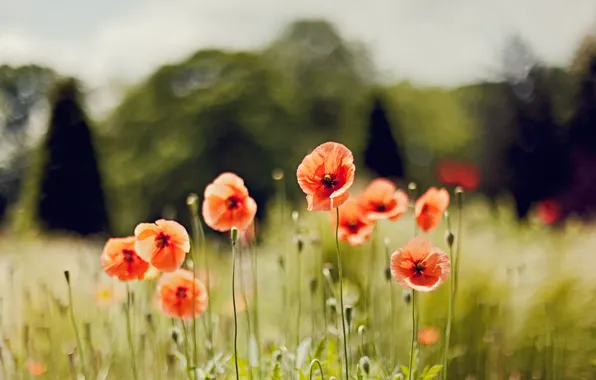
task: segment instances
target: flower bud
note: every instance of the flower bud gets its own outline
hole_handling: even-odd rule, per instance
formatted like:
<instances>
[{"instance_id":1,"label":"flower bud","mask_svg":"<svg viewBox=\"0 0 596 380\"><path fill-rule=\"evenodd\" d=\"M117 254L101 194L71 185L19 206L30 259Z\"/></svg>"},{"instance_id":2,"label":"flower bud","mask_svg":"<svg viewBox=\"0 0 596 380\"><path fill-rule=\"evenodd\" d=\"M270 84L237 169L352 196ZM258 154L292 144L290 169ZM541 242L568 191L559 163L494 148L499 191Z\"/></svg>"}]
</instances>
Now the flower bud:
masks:
<instances>
[{"instance_id":1,"label":"flower bud","mask_svg":"<svg viewBox=\"0 0 596 380\"><path fill-rule=\"evenodd\" d=\"M64 271L64 274L67 284L70 284L70 275L69 271Z\"/></svg>"},{"instance_id":2,"label":"flower bud","mask_svg":"<svg viewBox=\"0 0 596 380\"><path fill-rule=\"evenodd\" d=\"M402 297L405 303L409 305L411 301L411 296L412 298L411 292L407 290L404 290L402 294Z\"/></svg>"},{"instance_id":3,"label":"flower bud","mask_svg":"<svg viewBox=\"0 0 596 380\"><path fill-rule=\"evenodd\" d=\"M295 239L295 243L296 243L297 250L299 254L302 253L302 252L304 248L304 240L301 236L297 236Z\"/></svg>"},{"instance_id":4,"label":"flower bud","mask_svg":"<svg viewBox=\"0 0 596 380\"><path fill-rule=\"evenodd\" d=\"M283 256L279 256L278 259L278 264L283 271L285 268L285 261Z\"/></svg>"},{"instance_id":5,"label":"flower bud","mask_svg":"<svg viewBox=\"0 0 596 380\"><path fill-rule=\"evenodd\" d=\"M357 331L360 336L364 335L364 334L366 330L366 326L365 325L361 325L359 326Z\"/></svg>"},{"instance_id":6,"label":"flower bud","mask_svg":"<svg viewBox=\"0 0 596 380\"><path fill-rule=\"evenodd\" d=\"M234 245L235 246L238 240L238 230L236 227L232 227L231 232L231 239L232 245Z\"/></svg>"},{"instance_id":7,"label":"flower bud","mask_svg":"<svg viewBox=\"0 0 596 380\"><path fill-rule=\"evenodd\" d=\"M353 307L351 306L346 306L345 309L345 316L348 327L349 328L351 328L353 316Z\"/></svg>"},{"instance_id":8,"label":"flower bud","mask_svg":"<svg viewBox=\"0 0 596 380\"><path fill-rule=\"evenodd\" d=\"M365 375L369 375L370 373L370 369L371 365L370 360L367 356L364 356L360 358L359 363Z\"/></svg>"},{"instance_id":9,"label":"flower bud","mask_svg":"<svg viewBox=\"0 0 596 380\"><path fill-rule=\"evenodd\" d=\"M192 216L194 216L198 215L198 204L199 198L197 194L193 193L191 193L187 198L187 204L191 212Z\"/></svg>"},{"instance_id":10,"label":"flower bud","mask_svg":"<svg viewBox=\"0 0 596 380\"><path fill-rule=\"evenodd\" d=\"M313 295L316 291L318 283L317 278L314 278L314 277L310 279L309 286L311 292Z\"/></svg>"},{"instance_id":11,"label":"flower bud","mask_svg":"<svg viewBox=\"0 0 596 380\"><path fill-rule=\"evenodd\" d=\"M272 171L272 178L277 181L282 180L284 177L284 173L282 169L278 168L277 168Z\"/></svg>"},{"instance_id":12,"label":"flower bud","mask_svg":"<svg viewBox=\"0 0 596 380\"><path fill-rule=\"evenodd\" d=\"M450 249L453 245L454 241L454 234L450 231L446 231L445 235L445 239L447 244L449 247Z\"/></svg>"},{"instance_id":13,"label":"flower bud","mask_svg":"<svg viewBox=\"0 0 596 380\"><path fill-rule=\"evenodd\" d=\"M299 218L299 214L298 211L293 211L291 215L292 215L292 219L294 223L297 223Z\"/></svg>"},{"instance_id":14,"label":"flower bud","mask_svg":"<svg viewBox=\"0 0 596 380\"><path fill-rule=\"evenodd\" d=\"M385 270L385 277L386 281L391 281L392 276L391 269L390 267L386 267Z\"/></svg>"}]
</instances>

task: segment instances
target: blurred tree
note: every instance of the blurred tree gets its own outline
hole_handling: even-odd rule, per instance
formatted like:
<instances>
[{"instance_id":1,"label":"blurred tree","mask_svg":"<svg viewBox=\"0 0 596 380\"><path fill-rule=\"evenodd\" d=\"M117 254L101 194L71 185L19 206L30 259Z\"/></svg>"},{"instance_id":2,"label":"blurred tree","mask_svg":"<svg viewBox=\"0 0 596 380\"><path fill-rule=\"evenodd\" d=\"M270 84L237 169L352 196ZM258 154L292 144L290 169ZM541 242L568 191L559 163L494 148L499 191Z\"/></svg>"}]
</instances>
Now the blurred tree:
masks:
<instances>
[{"instance_id":1,"label":"blurred tree","mask_svg":"<svg viewBox=\"0 0 596 380\"><path fill-rule=\"evenodd\" d=\"M367 146L364 152L364 164L377 176L396 179L400 179L404 177L404 170L401 150L393 135L391 126L388 119L382 99L377 95L373 102L373 106L369 118L368 137Z\"/></svg>"},{"instance_id":2,"label":"blurred tree","mask_svg":"<svg viewBox=\"0 0 596 380\"><path fill-rule=\"evenodd\" d=\"M46 111L47 105L47 92L55 79L55 75L50 69L34 65L14 67L4 65L0 67L0 205L0 222L3 218L8 208L17 201L21 185L21 180L24 176L25 169L30 163L28 159L30 149L35 144L45 127L38 123L35 116L43 115Z\"/></svg>"},{"instance_id":3,"label":"blurred tree","mask_svg":"<svg viewBox=\"0 0 596 380\"><path fill-rule=\"evenodd\" d=\"M327 140L337 140L349 146L358 154L364 148L362 143L365 119L363 106L365 102L367 86L374 82L374 72L366 50L360 45L344 41L332 24L322 20L299 20L289 25L280 36L265 52L264 56L283 77L288 84L288 102L301 122L302 136L307 137L296 141L302 149L302 154L314 148L313 142L323 142Z\"/></svg>"},{"instance_id":4,"label":"blurred tree","mask_svg":"<svg viewBox=\"0 0 596 380\"><path fill-rule=\"evenodd\" d=\"M275 168L281 168L287 173L295 172L298 157L304 153L294 146L301 132L285 101L285 83L260 55L246 53L229 53L207 49L198 53L181 63L161 68L137 88L132 90L106 122L102 139L107 167L107 183L113 197L112 208L117 229L123 233L130 232L136 223L163 215L163 210L167 205L173 207L182 223L188 222L188 213L185 201L189 193L196 192L201 196L207 184L223 171L232 171L243 177L249 190L258 202L260 217L274 191L271 173Z\"/></svg>"},{"instance_id":5,"label":"blurred tree","mask_svg":"<svg viewBox=\"0 0 596 380\"><path fill-rule=\"evenodd\" d=\"M67 79L58 82L51 97L52 108L48 131L40 148L41 168L37 182L32 178L32 186L36 186L37 190L28 192L30 197L36 192L34 203L35 217L42 228L48 231L61 231L87 235L108 232L109 224L101 177L93 143L93 139L86 116L81 107L78 85L74 79Z\"/></svg>"},{"instance_id":6,"label":"blurred tree","mask_svg":"<svg viewBox=\"0 0 596 380\"><path fill-rule=\"evenodd\" d=\"M565 144L564 131L559 125L552 96L554 85L550 70L539 65L536 58L524 41L516 36L509 40L504 50L501 76L504 82L483 87L481 114L481 138L483 150L481 165L483 183L481 188L493 200L507 190L514 196L516 207L516 213L519 219L525 219L531 208L536 202L555 195L569 182L569 155Z\"/></svg>"}]
</instances>

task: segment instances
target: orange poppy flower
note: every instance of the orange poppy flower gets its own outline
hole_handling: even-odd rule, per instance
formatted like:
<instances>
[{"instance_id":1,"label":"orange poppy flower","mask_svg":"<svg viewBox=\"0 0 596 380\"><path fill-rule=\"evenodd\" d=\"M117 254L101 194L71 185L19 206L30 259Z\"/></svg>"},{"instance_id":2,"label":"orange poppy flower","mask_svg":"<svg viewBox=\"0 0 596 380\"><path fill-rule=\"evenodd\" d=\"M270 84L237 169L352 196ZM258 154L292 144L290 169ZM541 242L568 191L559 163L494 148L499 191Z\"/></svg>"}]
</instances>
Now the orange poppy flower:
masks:
<instances>
[{"instance_id":1,"label":"orange poppy flower","mask_svg":"<svg viewBox=\"0 0 596 380\"><path fill-rule=\"evenodd\" d=\"M174 318L190 319L198 317L203 314L208 305L208 295L204 284L199 280L195 278L193 272L184 269L180 269L174 272L164 274L160 279L157 286L158 303L163 313L169 317Z\"/></svg>"},{"instance_id":2,"label":"orange poppy flower","mask_svg":"<svg viewBox=\"0 0 596 380\"><path fill-rule=\"evenodd\" d=\"M243 230L249 227L252 223L257 211L257 205L253 198L251 198L242 178L232 173L223 173L216 178L213 182L206 187L204 195L204 201L202 207L203 218L208 226L213 229L222 232L226 232L235 227L239 230Z\"/></svg>"},{"instance_id":3,"label":"orange poppy flower","mask_svg":"<svg viewBox=\"0 0 596 380\"><path fill-rule=\"evenodd\" d=\"M102 268L109 276L116 277L122 281L126 281L138 279L142 280L150 265L138 255L135 249L135 237L126 237L124 238L112 238L107 241L104 247L100 260Z\"/></svg>"},{"instance_id":4,"label":"orange poppy flower","mask_svg":"<svg viewBox=\"0 0 596 380\"><path fill-rule=\"evenodd\" d=\"M181 267L186 255L190 249L190 241L189 236L185 228L177 222L168 220L161 219L153 223L141 223L136 227L134 232L136 239L135 248L140 257L148 262L159 271L167 272L171 272Z\"/></svg>"},{"instance_id":5,"label":"orange poppy flower","mask_svg":"<svg viewBox=\"0 0 596 380\"><path fill-rule=\"evenodd\" d=\"M29 360L27 364L27 368L29 373L34 376L40 376L47 372L47 365L41 362L36 361L32 360Z\"/></svg>"},{"instance_id":6,"label":"orange poppy flower","mask_svg":"<svg viewBox=\"0 0 596 380\"><path fill-rule=\"evenodd\" d=\"M374 222L366 218L363 214L356 199L348 199L340 208L339 216L338 237L341 241L342 240L353 246L363 245L370 237L374 228ZM334 224L337 223L336 215L333 215L332 219Z\"/></svg>"},{"instance_id":7,"label":"orange poppy flower","mask_svg":"<svg viewBox=\"0 0 596 380\"><path fill-rule=\"evenodd\" d=\"M394 278L404 287L419 291L425 292L432 291L445 281L450 272L450 261L448 255L433 245L431 241L424 237L419 236L410 240L400 249L392 254L391 259L391 271Z\"/></svg>"},{"instance_id":8,"label":"orange poppy flower","mask_svg":"<svg viewBox=\"0 0 596 380\"><path fill-rule=\"evenodd\" d=\"M371 220L376 220L385 219L396 220L408 210L408 196L404 191L398 190L392 182L386 179L379 178L372 181L363 192L359 198L359 202L363 212L366 217Z\"/></svg>"},{"instance_id":9,"label":"orange poppy flower","mask_svg":"<svg viewBox=\"0 0 596 380\"><path fill-rule=\"evenodd\" d=\"M427 232L436 227L440 222L444 213L448 208L450 197L446 189L438 189L435 187L431 187L415 202L415 215L417 224L422 231Z\"/></svg>"},{"instance_id":10,"label":"orange poppy flower","mask_svg":"<svg viewBox=\"0 0 596 380\"><path fill-rule=\"evenodd\" d=\"M311 153L304 158L297 170L297 176L298 184L306 195L309 211L327 211L337 207L344 203L349 197L348 189L353 184L355 172L352 153L348 148L341 144L333 142L328 142L319 146Z\"/></svg>"},{"instance_id":11,"label":"orange poppy flower","mask_svg":"<svg viewBox=\"0 0 596 380\"><path fill-rule=\"evenodd\" d=\"M418 342L423 345L432 345L434 344L439 340L440 336L440 330L435 327L423 327L425 328L421 328L418 332Z\"/></svg>"}]
</instances>

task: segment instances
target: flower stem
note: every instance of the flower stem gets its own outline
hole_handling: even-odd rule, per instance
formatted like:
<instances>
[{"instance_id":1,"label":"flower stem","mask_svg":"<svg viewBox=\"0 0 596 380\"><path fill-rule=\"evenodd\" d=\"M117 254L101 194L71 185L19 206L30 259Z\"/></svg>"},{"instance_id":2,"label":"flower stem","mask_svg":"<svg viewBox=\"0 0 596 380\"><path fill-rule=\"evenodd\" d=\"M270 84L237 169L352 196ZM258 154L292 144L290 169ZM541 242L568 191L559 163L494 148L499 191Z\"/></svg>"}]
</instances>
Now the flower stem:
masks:
<instances>
[{"instance_id":1,"label":"flower stem","mask_svg":"<svg viewBox=\"0 0 596 380\"><path fill-rule=\"evenodd\" d=\"M314 358L310 364L309 371L309 380L312 380L314 371L313 370L315 364L317 364L319 368L319 370L321 374L321 379L324 380L324 374L322 366L319 360Z\"/></svg>"},{"instance_id":2,"label":"flower stem","mask_svg":"<svg viewBox=\"0 0 596 380\"><path fill-rule=\"evenodd\" d=\"M261 370L260 366L261 360L261 339L259 317L259 284L258 265L258 261L257 230L256 225L253 221L253 232L254 237L253 242L250 247L254 248L250 251L251 257L252 270L253 282L253 290L254 316L253 320L254 326L254 333L256 342L257 350L257 361L259 364L259 378L261 375Z\"/></svg>"},{"instance_id":3,"label":"flower stem","mask_svg":"<svg viewBox=\"0 0 596 380\"><path fill-rule=\"evenodd\" d=\"M132 365L133 379L138 380L138 375L136 362L136 358L133 339L132 333L131 320L131 299L132 295L131 293L130 286L127 281L126 286L127 299L126 310L126 323L127 335L129 346L130 353L132 357Z\"/></svg>"},{"instance_id":4,"label":"flower stem","mask_svg":"<svg viewBox=\"0 0 596 380\"><path fill-rule=\"evenodd\" d=\"M244 267L244 260L245 250L240 247L240 256L239 254L240 268L239 278L240 284L240 289L242 297L244 303L246 319L247 327L246 342L246 346L250 352L252 330L251 329L251 323L250 314L248 308L248 299L246 293L244 273L243 269ZM250 368L249 376L252 380L252 368ZM248 366L250 367L250 361ZM249 357L250 360L250 354Z\"/></svg>"},{"instance_id":5,"label":"flower stem","mask_svg":"<svg viewBox=\"0 0 596 380\"><path fill-rule=\"evenodd\" d=\"M349 363L347 342L346 323L344 314L345 312L344 308L343 291L343 272L342 268L341 255L339 247L339 233L338 235L339 227L339 206L336 210L336 229L335 233L336 241L336 249L338 266L340 298L341 316L342 323L343 341L345 361L345 372L346 380L350 380L349 371Z\"/></svg>"},{"instance_id":6,"label":"flower stem","mask_svg":"<svg viewBox=\"0 0 596 380\"><path fill-rule=\"evenodd\" d=\"M414 372L415 370L414 365L415 349L415 345L417 338L417 333L418 325L417 327L416 308L417 304L416 303L416 291L412 289L412 335L411 344L410 357L409 370L408 379L410 380L414 379Z\"/></svg>"},{"instance_id":7,"label":"flower stem","mask_svg":"<svg viewBox=\"0 0 596 380\"><path fill-rule=\"evenodd\" d=\"M237 317L236 302L235 285L236 263L236 239L232 237L232 296L234 316L234 359L235 365L236 379L238 380L240 379L239 374L238 355L237 344L238 328Z\"/></svg>"},{"instance_id":8,"label":"flower stem","mask_svg":"<svg viewBox=\"0 0 596 380\"><path fill-rule=\"evenodd\" d=\"M73 303L72 290L70 280L70 274L67 270L64 273L67 282L68 290L68 295L70 316L77 344L78 352L80 356L81 368L81 373L86 377L84 353L84 348L81 342L80 336L76 322L74 311Z\"/></svg>"},{"instance_id":9,"label":"flower stem","mask_svg":"<svg viewBox=\"0 0 596 380\"><path fill-rule=\"evenodd\" d=\"M188 337L188 331L184 320L181 320L182 327L184 336L184 343L186 362L186 372L185 370L188 380L192 380L191 371L191 361L189 348Z\"/></svg>"},{"instance_id":10,"label":"flower stem","mask_svg":"<svg viewBox=\"0 0 596 380\"><path fill-rule=\"evenodd\" d=\"M302 301L301 281L302 271L302 256L299 248L298 250L297 255L297 279L296 283L297 289L297 298L298 296L297 305L296 331L296 347L300 346L300 327L301 323Z\"/></svg>"},{"instance_id":11,"label":"flower stem","mask_svg":"<svg viewBox=\"0 0 596 380\"><path fill-rule=\"evenodd\" d=\"M389 288L390 306L390 318L389 323L390 327L389 342L389 360L390 368L394 368L395 364L395 359L393 339L394 339L395 333L395 287L388 274L390 270L391 254L389 248L387 244L385 244L385 253L386 263L385 274L387 283Z\"/></svg>"}]
</instances>

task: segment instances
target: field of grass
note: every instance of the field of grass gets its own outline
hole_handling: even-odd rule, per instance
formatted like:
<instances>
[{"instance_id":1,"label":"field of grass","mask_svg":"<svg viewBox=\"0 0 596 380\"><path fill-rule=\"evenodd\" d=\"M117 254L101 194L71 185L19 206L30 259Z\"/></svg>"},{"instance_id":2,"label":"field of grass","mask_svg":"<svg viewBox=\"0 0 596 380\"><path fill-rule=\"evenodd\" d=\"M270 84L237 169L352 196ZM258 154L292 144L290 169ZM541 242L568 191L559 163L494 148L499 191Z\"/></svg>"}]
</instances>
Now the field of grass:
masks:
<instances>
[{"instance_id":1,"label":"field of grass","mask_svg":"<svg viewBox=\"0 0 596 380\"><path fill-rule=\"evenodd\" d=\"M22 238L2 234L0 241L0 315L2 335L0 379L78 379L85 373L87 379L132 379L131 366L136 361L140 379L234 379L233 341L234 314L231 297L231 251L228 237L209 239L206 249L210 270L209 311L194 323L168 319L156 307L154 294L157 278L129 283L133 294L131 310L134 353L128 348L125 319L126 287L103 273L99 261L104 241L94 242L71 238L37 236ZM480 201L470 201L464 206L462 232L458 235L456 209L451 211L456 239L461 237L461 264L449 356L449 380L596 379L596 227L570 221L562 231L552 230L535 221L524 227L515 224L506 204L496 216ZM327 212L309 213L301 211L293 220L291 210L273 205L268 223L260 228L259 245L239 246L237 279L238 353L242 379L309 379L309 366L318 358L323 370L323 376L315 365L311 378L342 378L342 342L338 306L334 230ZM350 307L349 340L349 360L353 377L368 379L403 379L401 366L408 367L412 326L410 304L400 284L385 277L387 255L402 246L414 233L414 219L408 214L396 222L385 221L377 225L372 241L359 248L341 244L344 267L344 302ZM439 340L417 346L416 364L420 370L442 363L444 332L448 307L448 286L444 283L437 291L420 295L420 327L439 329ZM193 351L192 333L196 326L198 369L188 371L185 353ZM444 223L428 236L446 252ZM195 264L202 279L207 279L205 256L200 254ZM72 294L72 315L64 272L69 272ZM73 328L73 316L81 339L79 347ZM209 325L213 325L213 345L209 344ZM304 246L299 254L298 241Z\"/></svg>"}]
</instances>

